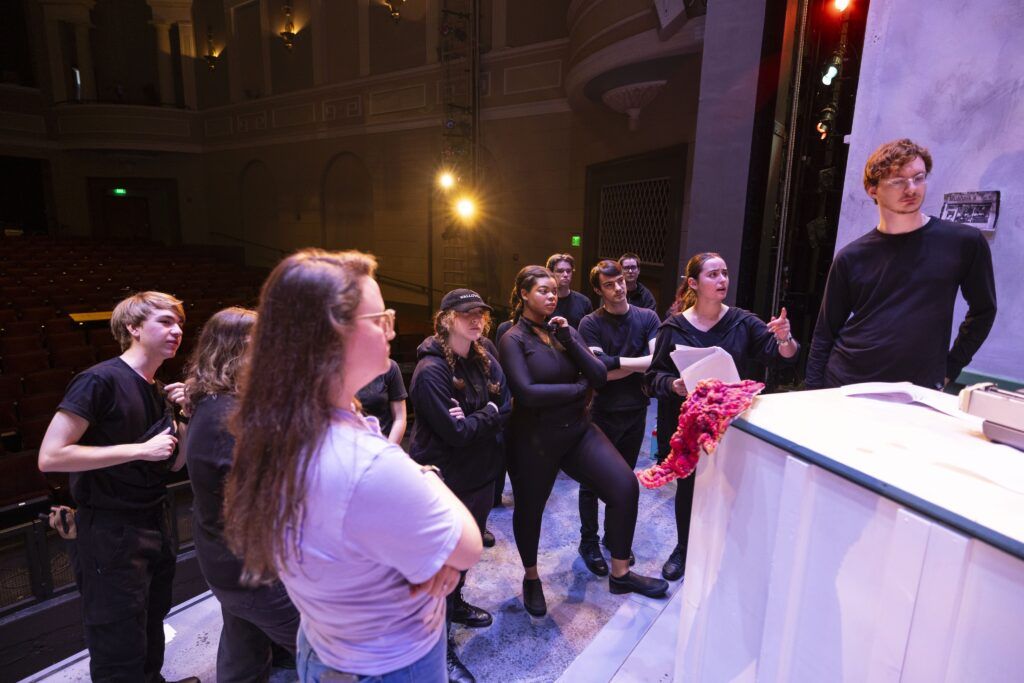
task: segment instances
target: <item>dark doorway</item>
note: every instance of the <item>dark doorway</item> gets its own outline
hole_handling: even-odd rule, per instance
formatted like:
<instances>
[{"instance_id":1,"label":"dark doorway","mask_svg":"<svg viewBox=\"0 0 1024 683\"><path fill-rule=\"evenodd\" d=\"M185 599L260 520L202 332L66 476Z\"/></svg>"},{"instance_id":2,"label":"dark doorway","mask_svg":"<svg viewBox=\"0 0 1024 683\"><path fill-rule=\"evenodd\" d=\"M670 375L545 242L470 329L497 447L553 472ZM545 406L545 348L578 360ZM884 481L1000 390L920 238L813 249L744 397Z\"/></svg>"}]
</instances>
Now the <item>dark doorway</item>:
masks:
<instances>
[{"instance_id":1,"label":"dark doorway","mask_svg":"<svg viewBox=\"0 0 1024 683\"><path fill-rule=\"evenodd\" d=\"M144 197L116 196L104 196L102 200L102 220L100 224L94 227L94 236L101 239L107 239L133 241L149 241L151 234L151 227L149 221L149 201Z\"/></svg>"},{"instance_id":2,"label":"dark doorway","mask_svg":"<svg viewBox=\"0 0 1024 683\"><path fill-rule=\"evenodd\" d=\"M181 244L177 181L173 179L155 178L88 178L88 188L92 233L95 238L123 241L153 241L171 245Z\"/></svg>"},{"instance_id":3,"label":"dark doorway","mask_svg":"<svg viewBox=\"0 0 1024 683\"><path fill-rule=\"evenodd\" d=\"M641 282L651 290L657 300L659 316L671 305L678 277L677 256L682 232L683 190L685 180L687 147L681 145L665 149L591 165L587 168L583 244L583 263L578 265L585 283L591 266L598 260L604 258L616 259L625 252L634 252L640 256ZM589 295L589 287L584 283L583 290Z\"/></svg>"},{"instance_id":4,"label":"dark doorway","mask_svg":"<svg viewBox=\"0 0 1024 683\"><path fill-rule=\"evenodd\" d=\"M30 158L0 156L0 230L5 229L23 230L28 233L46 233L48 229L48 222L46 195L49 178L49 164L45 160Z\"/></svg>"}]
</instances>

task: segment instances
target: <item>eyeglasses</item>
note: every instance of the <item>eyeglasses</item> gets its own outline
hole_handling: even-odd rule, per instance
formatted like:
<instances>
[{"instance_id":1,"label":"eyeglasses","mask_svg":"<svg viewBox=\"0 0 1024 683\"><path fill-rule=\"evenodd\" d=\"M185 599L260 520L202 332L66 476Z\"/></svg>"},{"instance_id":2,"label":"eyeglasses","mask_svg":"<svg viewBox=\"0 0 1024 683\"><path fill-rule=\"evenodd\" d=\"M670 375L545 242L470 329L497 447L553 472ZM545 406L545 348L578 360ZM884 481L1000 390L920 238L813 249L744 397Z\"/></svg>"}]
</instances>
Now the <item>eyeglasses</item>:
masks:
<instances>
[{"instance_id":1,"label":"eyeglasses","mask_svg":"<svg viewBox=\"0 0 1024 683\"><path fill-rule=\"evenodd\" d=\"M911 185L916 186L921 186L927 183L928 173L920 173L910 178L902 177L891 178L880 181L880 184L892 189L897 189L902 191L908 189Z\"/></svg>"},{"instance_id":2,"label":"eyeglasses","mask_svg":"<svg viewBox=\"0 0 1024 683\"><path fill-rule=\"evenodd\" d=\"M638 266L634 265L632 266L621 266L621 270L625 272L632 272L637 271L639 270Z\"/></svg>"},{"instance_id":3,"label":"eyeglasses","mask_svg":"<svg viewBox=\"0 0 1024 683\"><path fill-rule=\"evenodd\" d=\"M393 309L388 309L381 312L359 315L354 317L355 320L364 319L381 319L380 326L386 334L392 333L395 327L396 311Z\"/></svg>"}]
</instances>

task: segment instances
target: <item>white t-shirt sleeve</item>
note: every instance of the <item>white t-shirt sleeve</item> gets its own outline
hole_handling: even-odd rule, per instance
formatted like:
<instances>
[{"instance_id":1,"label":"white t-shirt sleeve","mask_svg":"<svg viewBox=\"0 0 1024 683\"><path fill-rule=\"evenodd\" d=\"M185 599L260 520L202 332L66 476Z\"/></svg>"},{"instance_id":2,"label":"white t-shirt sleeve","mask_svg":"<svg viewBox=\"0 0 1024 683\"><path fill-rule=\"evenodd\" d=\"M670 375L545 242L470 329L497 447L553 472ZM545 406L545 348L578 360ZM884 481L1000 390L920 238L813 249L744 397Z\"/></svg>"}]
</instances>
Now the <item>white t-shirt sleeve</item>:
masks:
<instances>
[{"instance_id":1,"label":"white t-shirt sleeve","mask_svg":"<svg viewBox=\"0 0 1024 683\"><path fill-rule=\"evenodd\" d=\"M356 484L344 520L344 538L352 549L377 562L394 568L412 584L422 583L434 575L444 564L455 548L462 532L460 519L427 478L437 476L432 473L425 473L396 445L381 451Z\"/></svg>"}]
</instances>

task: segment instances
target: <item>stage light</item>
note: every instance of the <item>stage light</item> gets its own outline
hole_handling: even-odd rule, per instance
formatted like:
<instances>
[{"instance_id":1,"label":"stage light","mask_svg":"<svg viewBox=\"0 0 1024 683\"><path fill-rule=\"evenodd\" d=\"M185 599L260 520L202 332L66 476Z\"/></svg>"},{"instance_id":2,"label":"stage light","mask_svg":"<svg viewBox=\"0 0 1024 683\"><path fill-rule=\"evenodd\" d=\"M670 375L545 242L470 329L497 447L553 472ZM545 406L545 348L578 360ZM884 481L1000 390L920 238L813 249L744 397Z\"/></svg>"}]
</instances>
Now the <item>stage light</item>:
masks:
<instances>
[{"instance_id":1,"label":"stage light","mask_svg":"<svg viewBox=\"0 0 1024 683\"><path fill-rule=\"evenodd\" d=\"M834 0L834 6L837 11L842 12L848 9L850 4L850 0Z\"/></svg>"},{"instance_id":2,"label":"stage light","mask_svg":"<svg viewBox=\"0 0 1024 683\"><path fill-rule=\"evenodd\" d=\"M835 53L830 59L822 76L821 83L826 86L830 86L835 78L839 75L839 71L842 64L842 58L839 53Z\"/></svg>"},{"instance_id":3,"label":"stage light","mask_svg":"<svg viewBox=\"0 0 1024 683\"><path fill-rule=\"evenodd\" d=\"M821 110L819 119L815 127L815 129L819 134L821 140L825 140L833 131L835 120L836 110L834 106L830 104Z\"/></svg>"},{"instance_id":4,"label":"stage light","mask_svg":"<svg viewBox=\"0 0 1024 683\"><path fill-rule=\"evenodd\" d=\"M455 177L450 171L441 171L437 177L437 184L439 188L446 190L450 189L455 185L456 181Z\"/></svg>"},{"instance_id":5,"label":"stage light","mask_svg":"<svg viewBox=\"0 0 1024 683\"><path fill-rule=\"evenodd\" d=\"M474 201L470 198L466 197L461 197L455 204L455 210L459 217L465 221L471 220L476 215L476 206Z\"/></svg>"}]
</instances>

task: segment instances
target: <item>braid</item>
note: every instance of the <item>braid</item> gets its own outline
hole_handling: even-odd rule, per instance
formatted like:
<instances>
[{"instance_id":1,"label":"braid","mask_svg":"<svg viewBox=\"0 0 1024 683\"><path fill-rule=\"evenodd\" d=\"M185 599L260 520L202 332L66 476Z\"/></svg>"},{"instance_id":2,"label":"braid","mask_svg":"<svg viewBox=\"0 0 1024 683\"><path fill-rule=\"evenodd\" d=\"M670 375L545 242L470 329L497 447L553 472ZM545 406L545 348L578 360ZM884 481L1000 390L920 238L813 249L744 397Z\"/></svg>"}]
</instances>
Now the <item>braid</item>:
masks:
<instances>
[{"instance_id":1,"label":"braid","mask_svg":"<svg viewBox=\"0 0 1024 683\"><path fill-rule=\"evenodd\" d=\"M447 364L452 372L453 377L452 381L455 388L461 391L465 386L465 381L455 376L456 363L455 354L448 341L450 330L449 326L451 316L449 311L438 311L435 317L435 338L441 346Z\"/></svg>"},{"instance_id":2,"label":"braid","mask_svg":"<svg viewBox=\"0 0 1024 683\"><path fill-rule=\"evenodd\" d=\"M475 341L472 345L477 354L485 379L490 379L491 360L485 349L479 341ZM488 381L487 386L489 393L495 395L499 394L500 390L500 386L498 382Z\"/></svg>"}]
</instances>

